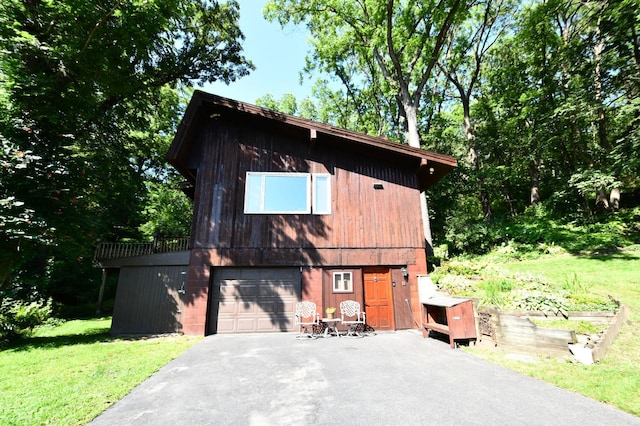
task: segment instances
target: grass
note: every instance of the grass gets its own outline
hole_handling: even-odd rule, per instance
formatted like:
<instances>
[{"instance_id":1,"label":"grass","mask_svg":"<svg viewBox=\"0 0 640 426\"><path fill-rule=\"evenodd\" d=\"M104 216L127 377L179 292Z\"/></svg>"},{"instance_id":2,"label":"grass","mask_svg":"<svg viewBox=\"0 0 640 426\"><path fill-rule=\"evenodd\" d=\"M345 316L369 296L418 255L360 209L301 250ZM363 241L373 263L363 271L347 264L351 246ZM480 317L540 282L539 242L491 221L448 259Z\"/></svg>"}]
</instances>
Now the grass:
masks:
<instances>
[{"instance_id":1,"label":"grass","mask_svg":"<svg viewBox=\"0 0 640 426\"><path fill-rule=\"evenodd\" d=\"M68 321L57 327L37 330L34 336L4 349L0 354L0 425L69 425L86 424L171 360L200 339L191 337L175 336L156 338L122 339L109 336L110 318ZM615 406L640 417L640 331L634 325L640 324L640 248L595 254L571 255L563 252L520 261L490 256L477 259L453 262L449 269L457 277L471 277L455 284L472 292L477 290L489 300L506 301L515 283L494 275L488 280L481 279L488 265L496 265L512 274L540 275L555 287L586 299L594 295L605 297L610 295L629 307L631 312L631 322L623 327L619 336L609 349L606 357L599 364L585 365L549 357L539 357L536 363L515 360L506 353L479 346L466 348L473 354L519 372Z\"/></svg>"},{"instance_id":2,"label":"grass","mask_svg":"<svg viewBox=\"0 0 640 426\"><path fill-rule=\"evenodd\" d=\"M598 324L582 320L544 319L531 318L529 319L537 325L542 327L575 331L576 333L581 334L590 335L597 334L606 330L608 324Z\"/></svg>"},{"instance_id":3,"label":"grass","mask_svg":"<svg viewBox=\"0 0 640 426\"><path fill-rule=\"evenodd\" d=\"M467 348L473 354L519 372L545 381L560 387L615 406L636 416L640 416L640 333L638 327L640 323L640 251L637 246L629 249L589 255L571 255L566 253L542 256L536 259L517 261L500 260L500 267L512 273L539 275L547 282L574 293L581 294L583 298L611 296L630 308L631 321L622 328L618 337L600 362L593 365L584 365L568 360L540 356L535 363L516 360L501 351L479 346ZM477 272L479 267L471 265L468 269ZM491 263L491 257L486 257L481 262ZM498 291L493 287L492 292Z\"/></svg>"},{"instance_id":4,"label":"grass","mask_svg":"<svg viewBox=\"0 0 640 426\"><path fill-rule=\"evenodd\" d=\"M0 425L77 425L86 424L171 360L199 340L191 337L171 336L155 338L123 339L109 336L110 318L68 321L59 326L37 330L33 337L18 342L0 352Z\"/></svg>"}]
</instances>

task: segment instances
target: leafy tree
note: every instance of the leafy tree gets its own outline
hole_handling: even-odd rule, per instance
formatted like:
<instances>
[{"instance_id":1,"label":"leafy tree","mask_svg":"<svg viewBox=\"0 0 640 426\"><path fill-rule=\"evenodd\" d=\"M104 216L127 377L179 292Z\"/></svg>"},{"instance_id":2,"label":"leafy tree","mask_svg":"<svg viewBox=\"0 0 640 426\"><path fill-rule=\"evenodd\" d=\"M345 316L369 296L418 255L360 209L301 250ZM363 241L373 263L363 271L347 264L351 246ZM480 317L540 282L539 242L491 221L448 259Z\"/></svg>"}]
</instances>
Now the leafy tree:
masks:
<instances>
[{"instance_id":1,"label":"leafy tree","mask_svg":"<svg viewBox=\"0 0 640 426\"><path fill-rule=\"evenodd\" d=\"M176 189L179 185L173 178L174 185L168 185L163 183L149 182L149 190L147 200L143 212L146 221L140 225L140 230L149 240L153 237L179 237L189 235L191 226L192 213L192 207L191 202L185 194Z\"/></svg>"},{"instance_id":2,"label":"leafy tree","mask_svg":"<svg viewBox=\"0 0 640 426\"><path fill-rule=\"evenodd\" d=\"M80 0L44 1L5 0L0 5L0 95L4 101L0 110L0 132L5 148L3 163L16 152L29 153L31 160L27 167L11 167L0 175L3 200L19 200L21 209L30 215L29 223L3 220L0 251L11 254L8 262L2 263L2 276L8 277L0 290L30 282L51 295L63 287L92 288L79 280L90 275L92 247L97 240L137 235L146 194L145 181L165 178L162 156L175 129L180 110L176 89L193 81L202 83L220 80L228 83L247 74L253 67L242 55L241 41L244 37L238 27L239 9L237 2L169 0L85 2ZM19 239L7 237L19 232L43 238ZM79 265L83 271L72 277L63 273Z\"/></svg>"},{"instance_id":3,"label":"leafy tree","mask_svg":"<svg viewBox=\"0 0 640 426\"><path fill-rule=\"evenodd\" d=\"M298 110L298 106L297 101L294 95L287 93L282 96L280 100L276 100L271 94L267 94L261 97L256 100L256 105L264 107L273 110L279 111L286 114L291 115L300 115Z\"/></svg>"},{"instance_id":4,"label":"leafy tree","mask_svg":"<svg viewBox=\"0 0 640 426\"><path fill-rule=\"evenodd\" d=\"M356 95L363 91L372 96L367 104L377 104L375 108L385 117L389 117L390 108L385 107L384 96L393 98L405 135L405 141L413 146L420 147L418 112L424 101L425 91L451 27L458 19L467 4L457 0L442 2L407 1L347 1L325 0L310 2L298 0L271 0L264 9L266 17L271 20L278 20L282 26L290 22L297 24L304 23L309 31L314 51L308 62L308 70L317 69L334 75L342 82L351 99L367 108L363 98Z\"/></svg>"},{"instance_id":5,"label":"leafy tree","mask_svg":"<svg viewBox=\"0 0 640 426\"><path fill-rule=\"evenodd\" d=\"M637 12L640 8L640 1L635 0L594 1L590 18L593 26L597 30L594 35L600 49L599 68L597 76L600 80L598 87L602 92L598 100L601 107L599 118L599 132L607 138L601 141L600 145L610 149L609 159L615 172L626 187L633 188L640 186L638 175L640 168L640 16Z\"/></svg>"},{"instance_id":6,"label":"leafy tree","mask_svg":"<svg viewBox=\"0 0 640 426\"><path fill-rule=\"evenodd\" d=\"M278 20L282 26L288 23L305 24L311 36L314 53L308 61L308 70L317 69L337 77L346 90L347 110L356 112L367 123L398 123L408 144L415 147L421 147L419 116L424 103L427 86L451 27L462 15L467 3L461 0L427 1L393 1L319 0L312 2L301 0L270 0L265 8L265 16L271 20ZM430 249L432 245L426 198L421 195L421 204L425 227L425 237ZM379 134L388 126L378 126Z\"/></svg>"},{"instance_id":7,"label":"leafy tree","mask_svg":"<svg viewBox=\"0 0 640 426\"><path fill-rule=\"evenodd\" d=\"M514 12L514 5L504 0L488 0L476 2L467 9L467 19L453 25L447 45L445 54L438 63L440 69L453 87L462 107L464 136L468 144L468 156L471 169L475 176L483 213L486 220L490 221L492 217L490 198L481 169L481 161L479 157L476 128L472 121L471 112L471 104L480 80L486 54L508 28L510 24L509 16Z\"/></svg>"}]
</instances>

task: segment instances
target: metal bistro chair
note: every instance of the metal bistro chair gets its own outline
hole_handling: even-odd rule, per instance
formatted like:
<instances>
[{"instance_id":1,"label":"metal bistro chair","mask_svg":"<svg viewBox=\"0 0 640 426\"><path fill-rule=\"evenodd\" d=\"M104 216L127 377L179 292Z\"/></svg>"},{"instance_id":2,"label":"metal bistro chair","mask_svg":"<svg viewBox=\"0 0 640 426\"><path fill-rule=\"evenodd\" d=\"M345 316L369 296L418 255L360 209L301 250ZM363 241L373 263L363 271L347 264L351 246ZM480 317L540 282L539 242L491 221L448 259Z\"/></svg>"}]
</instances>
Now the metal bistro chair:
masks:
<instances>
[{"instance_id":1,"label":"metal bistro chair","mask_svg":"<svg viewBox=\"0 0 640 426\"><path fill-rule=\"evenodd\" d=\"M315 303L307 301L296 303L295 320L295 324L300 327L300 334L295 338L301 338L305 337L316 338L319 328L320 316L317 312Z\"/></svg>"},{"instance_id":2,"label":"metal bistro chair","mask_svg":"<svg viewBox=\"0 0 640 426\"><path fill-rule=\"evenodd\" d=\"M364 337L356 331L361 323L364 329L366 321L365 312L360 310L360 305L357 301L351 300L347 300L340 303L341 320L342 324L347 325L349 328L345 336L360 337Z\"/></svg>"}]
</instances>

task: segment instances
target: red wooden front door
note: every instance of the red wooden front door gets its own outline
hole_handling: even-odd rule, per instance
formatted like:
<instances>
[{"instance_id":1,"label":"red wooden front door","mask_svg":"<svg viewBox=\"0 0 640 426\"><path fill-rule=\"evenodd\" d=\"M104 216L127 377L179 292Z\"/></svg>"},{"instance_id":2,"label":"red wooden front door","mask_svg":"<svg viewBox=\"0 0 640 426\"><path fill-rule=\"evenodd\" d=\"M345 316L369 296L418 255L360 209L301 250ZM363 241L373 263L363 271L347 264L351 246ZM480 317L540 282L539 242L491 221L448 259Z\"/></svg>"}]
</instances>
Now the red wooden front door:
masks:
<instances>
[{"instance_id":1,"label":"red wooden front door","mask_svg":"<svg viewBox=\"0 0 640 426\"><path fill-rule=\"evenodd\" d=\"M394 321L392 297L392 289L391 276L389 268L375 267L363 269L364 293L364 302L367 324L377 330L394 330Z\"/></svg>"}]
</instances>

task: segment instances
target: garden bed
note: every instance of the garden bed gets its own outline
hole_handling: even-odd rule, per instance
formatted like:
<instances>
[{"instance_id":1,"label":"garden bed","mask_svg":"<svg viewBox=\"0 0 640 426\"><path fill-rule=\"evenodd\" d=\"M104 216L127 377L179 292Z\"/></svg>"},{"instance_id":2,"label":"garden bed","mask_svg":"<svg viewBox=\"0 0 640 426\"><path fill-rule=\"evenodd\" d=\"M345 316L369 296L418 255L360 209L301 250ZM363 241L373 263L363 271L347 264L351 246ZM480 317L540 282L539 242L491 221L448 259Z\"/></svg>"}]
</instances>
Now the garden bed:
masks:
<instances>
[{"instance_id":1,"label":"garden bed","mask_svg":"<svg viewBox=\"0 0 640 426\"><path fill-rule=\"evenodd\" d=\"M587 364L599 361L606 353L607 349L618 334L621 326L629 318L628 309L624 306L619 306L618 312L568 312L566 317L559 315L551 315L536 311L528 312L503 311L498 308L490 306L479 306L477 310L477 320L480 340L492 339L493 345L508 349L523 352L555 356L567 356L573 354L578 361ZM559 321L565 322L568 326L557 327ZM585 327L579 323L593 324L595 327ZM552 327L542 326L547 321ZM575 328L570 326L576 324Z\"/></svg>"}]
</instances>

